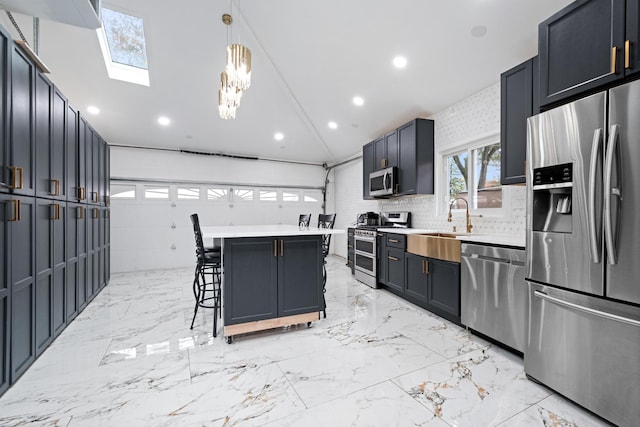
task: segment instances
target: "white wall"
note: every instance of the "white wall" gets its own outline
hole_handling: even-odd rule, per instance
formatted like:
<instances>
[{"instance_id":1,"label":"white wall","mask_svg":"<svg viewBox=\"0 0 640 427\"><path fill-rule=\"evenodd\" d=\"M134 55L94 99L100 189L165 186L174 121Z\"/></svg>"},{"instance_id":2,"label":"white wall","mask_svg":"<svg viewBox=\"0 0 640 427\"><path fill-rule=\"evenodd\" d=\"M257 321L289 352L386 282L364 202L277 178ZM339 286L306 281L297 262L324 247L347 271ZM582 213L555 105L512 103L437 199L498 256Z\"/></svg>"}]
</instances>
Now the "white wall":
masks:
<instances>
[{"instance_id":1,"label":"white wall","mask_svg":"<svg viewBox=\"0 0 640 427\"><path fill-rule=\"evenodd\" d=\"M315 188L316 193L324 184L326 171L320 166L202 156L163 151L111 147L111 168L112 184L133 184L137 190L135 199L111 199L111 234L112 272L118 272L189 266L195 263L195 244L189 215L198 213L202 225L255 224L296 224L300 213L311 213L315 219L322 210L322 203L300 202L216 201L206 200L206 188L214 183L236 184L259 188L251 184L272 185L286 188L299 187ZM150 200L142 198L144 186L152 184L170 186L170 199ZM180 200L176 196L178 186L201 188L200 200ZM327 202L327 212L332 212L334 208L333 197ZM293 189L303 194L305 189ZM132 179L128 183L123 178Z\"/></svg>"},{"instance_id":2,"label":"white wall","mask_svg":"<svg viewBox=\"0 0 640 427\"><path fill-rule=\"evenodd\" d=\"M357 213L368 211L410 211L412 215L412 226L418 228L450 229L453 224L460 230L464 230L465 219L463 215L455 215L452 223L446 222L446 213L443 206L439 206L435 195L403 197L385 201L362 201L362 159L335 168L335 183L337 191L335 196L337 218L355 220ZM492 135L500 135L500 85L497 83L428 118L435 120L435 155L450 148ZM504 233L523 234L525 230L525 186L503 186L504 213L500 216L487 216L480 218L472 218L475 233ZM336 237L335 253L346 258L346 236ZM435 174L437 186L442 174L442 165L437 161Z\"/></svg>"}]
</instances>

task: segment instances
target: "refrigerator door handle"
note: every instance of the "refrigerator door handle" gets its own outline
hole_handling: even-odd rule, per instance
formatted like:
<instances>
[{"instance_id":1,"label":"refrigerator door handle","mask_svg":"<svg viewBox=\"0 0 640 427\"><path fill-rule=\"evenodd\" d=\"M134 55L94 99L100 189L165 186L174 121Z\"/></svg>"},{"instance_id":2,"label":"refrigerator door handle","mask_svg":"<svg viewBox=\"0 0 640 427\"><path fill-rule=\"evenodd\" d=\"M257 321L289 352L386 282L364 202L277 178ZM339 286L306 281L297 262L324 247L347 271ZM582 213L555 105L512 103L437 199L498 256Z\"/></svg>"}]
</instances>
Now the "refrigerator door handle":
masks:
<instances>
[{"instance_id":1,"label":"refrigerator door handle","mask_svg":"<svg viewBox=\"0 0 640 427\"><path fill-rule=\"evenodd\" d=\"M608 261L611 266L617 264L617 255L614 238L614 232L612 222L611 199L613 195L620 197L620 187L616 188L612 188L611 184L613 171L613 165L618 153L618 139L619 124L611 126L607 148L604 179L604 220L605 242Z\"/></svg>"},{"instance_id":2,"label":"refrigerator door handle","mask_svg":"<svg viewBox=\"0 0 640 427\"><path fill-rule=\"evenodd\" d=\"M600 244L599 237L601 234L600 230L597 230L596 217L596 178L598 162L600 156L602 141L602 128L599 128L594 131L590 163L589 180L589 205L588 209L589 237L592 262L596 264L600 262Z\"/></svg>"},{"instance_id":3,"label":"refrigerator door handle","mask_svg":"<svg viewBox=\"0 0 640 427\"><path fill-rule=\"evenodd\" d=\"M542 299L560 306L570 308L578 311L597 316L610 320L631 325L631 326L640 327L640 321L621 316L584 306L551 296L541 291L535 290L534 295Z\"/></svg>"}]
</instances>

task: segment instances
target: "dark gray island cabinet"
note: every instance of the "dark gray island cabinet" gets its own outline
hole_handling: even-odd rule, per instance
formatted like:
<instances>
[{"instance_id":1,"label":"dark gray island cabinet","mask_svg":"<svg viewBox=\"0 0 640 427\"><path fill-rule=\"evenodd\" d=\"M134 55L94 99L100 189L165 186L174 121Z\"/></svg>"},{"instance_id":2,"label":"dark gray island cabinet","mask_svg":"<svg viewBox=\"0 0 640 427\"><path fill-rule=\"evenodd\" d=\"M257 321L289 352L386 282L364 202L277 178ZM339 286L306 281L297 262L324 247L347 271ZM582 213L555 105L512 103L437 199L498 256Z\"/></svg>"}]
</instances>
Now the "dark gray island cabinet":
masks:
<instances>
[{"instance_id":1,"label":"dark gray island cabinet","mask_svg":"<svg viewBox=\"0 0 640 427\"><path fill-rule=\"evenodd\" d=\"M301 323L309 323L319 319L319 313L324 310L323 285L323 275L322 234L344 233L344 230L308 229L301 230L296 226L279 225L273 226L203 227L204 237L223 238L223 293L224 335L230 343L233 336L246 333Z\"/></svg>"}]
</instances>

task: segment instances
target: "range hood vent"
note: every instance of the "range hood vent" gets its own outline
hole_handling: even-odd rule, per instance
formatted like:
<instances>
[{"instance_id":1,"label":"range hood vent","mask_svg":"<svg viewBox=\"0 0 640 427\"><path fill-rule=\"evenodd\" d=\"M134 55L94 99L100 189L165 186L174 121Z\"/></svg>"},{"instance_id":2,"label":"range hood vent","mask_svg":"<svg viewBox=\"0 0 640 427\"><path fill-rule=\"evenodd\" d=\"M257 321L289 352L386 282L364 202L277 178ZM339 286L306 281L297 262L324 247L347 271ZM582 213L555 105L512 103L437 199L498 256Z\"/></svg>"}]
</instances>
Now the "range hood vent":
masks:
<instances>
[{"instance_id":1,"label":"range hood vent","mask_svg":"<svg viewBox=\"0 0 640 427\"><path fill-rule=\"evenodd\" d=\"M97 29L101 27L100 12L100 0L0 0L0 9L35 17L90 29Z\"/></svg>"}]
</instances>

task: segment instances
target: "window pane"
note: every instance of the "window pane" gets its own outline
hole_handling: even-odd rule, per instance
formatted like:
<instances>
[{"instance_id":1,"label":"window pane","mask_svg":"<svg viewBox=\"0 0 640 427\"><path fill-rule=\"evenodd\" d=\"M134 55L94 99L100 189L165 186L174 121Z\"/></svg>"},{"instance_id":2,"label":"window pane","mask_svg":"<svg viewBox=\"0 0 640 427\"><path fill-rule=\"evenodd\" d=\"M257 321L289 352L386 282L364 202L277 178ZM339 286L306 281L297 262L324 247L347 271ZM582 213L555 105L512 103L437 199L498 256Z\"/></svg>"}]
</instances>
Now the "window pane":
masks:
<instances>
[{"instance_id":1,"label":"window pane","mask_svg":"<svg viewBox=\"0 0 640 427\"><path fill-rule=\"evenodd\" d=\"M259 196L259 200L264 201L277 201L277 192L272 190L260 190Z\"/></svg>"},{"instance_id":2,"label":"window pane","mask_svg":"<svg viewBox=\"0 0 640 427\"><path fill-rule=\"evenodd\" d=\"M226 199L228 194L228 190L224 188L210 188L208 189L207 190L207 199L210 200L224 200Z\"/></svg>"},{"instance_id":3,"label":"window pane","mask_svg":"<svg viewBox=\"0 0 640 427\"><path fill-rule=\"evenodd\" d=\"M294 202L299 201L300 197L299 193L295 192L283 191L283 201L288 202Z\"/></svg>"},{"instance_id":4,"label":"window pane","mask_svg":"<svg viewBox=\"0 0 640 427\"><path fill-rule=\"evenodd\" d=\"M253 200L253 193L254 193L252 189L236 189L233 191L234 197L235 199L240 200L249 201Z\"/></svg>"},{"instance_id":5,"label":"window pane","mask_svg":"<svg viewBox=\"0 0 640 427\"><path fill-rule=\"evenodd\" d=\"M180 186L177 190L178 199L198 200L200 197L200 189L198 188L180 188Z\"/></svg>"},{"instance_id":6,"label":"window pane","mask_svg":"<svg viewBox=\"0 0 640 427\"><path fill-rule=\"evenodd\" d=\"M475 187L477 191L474 202L474 207L478 209L487 208L502 208L502 193L500 181L500 172L501 160L500 143L496 143L472 151L475 165Z\"/></svg>"},{"instance_id":7,"label":"window pane","mask_svg":"<svg viewBox=\"0 0 640 427\"><path fill-rule=\"evenodd\" d=\"M464 198L466 201L468 194L467 178L468 164L468 155L466 151L452 156L447 156L446 163L447 161L447 171L448 175L447 179L448 185L449 200L452 200L458 197ZM455 208L459 208L456 203L453 207Z\"/></svg>"},{"instance_id":8,"label":"window pane","mask_svg":"<svg viewBox=\"0 0 640 427\"><path fill-rule=\"evenodd\" d=\"M146 186L144 194L145 199L169 199L169 187L156 187Z\"/></svg>"},{"instance_id":9,"label":"window pane","mask_svg":"<svg viewBox=\"0 0 640 427\"><path fill-rule=\"evenodd\" d=\"M136 189L135 185L123 185L115 184L110 186L110 197L113 199L134 199L136 196Z\"/></svg>"},{"instance_id":10,"label":"window pane","mask_svg":"<svg viewBox=\"0 0 640 427\"><path fill-rule=\"evenodd\" d=\"M322 192L320 191L305 191L304 196L304 201L307 202L321 202L323 198L322 196Z\"/></svg>"}]
</instances>

